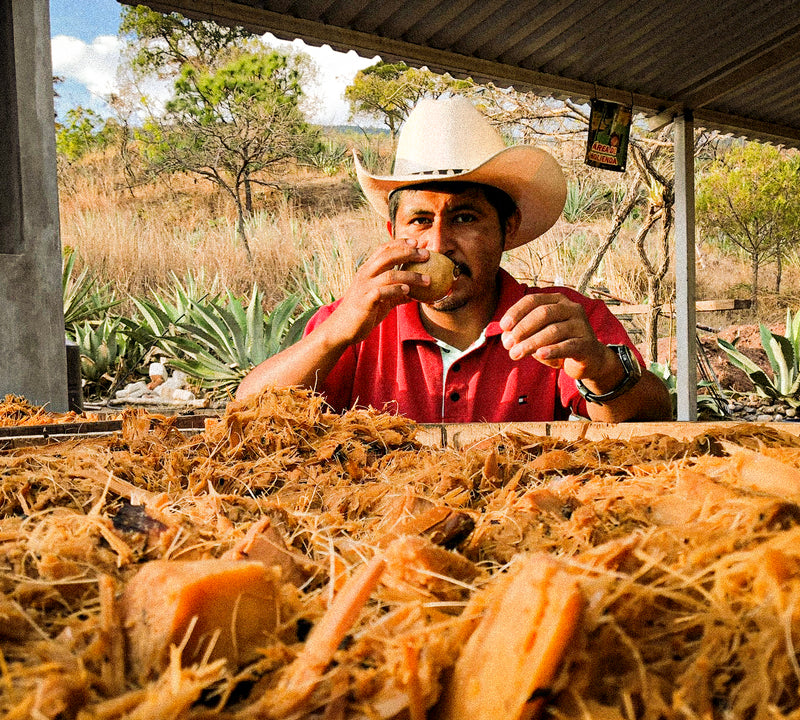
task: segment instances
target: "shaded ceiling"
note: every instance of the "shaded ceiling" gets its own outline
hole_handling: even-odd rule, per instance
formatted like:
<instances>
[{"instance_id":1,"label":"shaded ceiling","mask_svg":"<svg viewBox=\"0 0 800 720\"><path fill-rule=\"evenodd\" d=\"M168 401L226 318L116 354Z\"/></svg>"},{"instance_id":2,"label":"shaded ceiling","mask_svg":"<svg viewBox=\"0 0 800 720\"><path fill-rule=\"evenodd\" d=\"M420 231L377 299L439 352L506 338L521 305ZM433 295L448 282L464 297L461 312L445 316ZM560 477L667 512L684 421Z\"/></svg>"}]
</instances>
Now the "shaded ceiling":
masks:
<instances>
[{"instance_id":1,"label":"shaded ceiling","mask_svg":"<svg viewBox=\"0 0 800 720\"><path fill-rule=\"evenodd\" d=\"M635 106L635 110L651 115L664 113L664 120L690 109L697 125L800 148L800 0L550 0L289 0L149 0L142 3L161 12L175 11L194 19L212 19L222 24L244 26L260 34L267 31L286 39L300 38L311 44L328 44L339 50L353 49L366 56L378 54L385 60L400 59L438 71L517 88L582 101L594 96Z\"/></svg>"}]
</instances>

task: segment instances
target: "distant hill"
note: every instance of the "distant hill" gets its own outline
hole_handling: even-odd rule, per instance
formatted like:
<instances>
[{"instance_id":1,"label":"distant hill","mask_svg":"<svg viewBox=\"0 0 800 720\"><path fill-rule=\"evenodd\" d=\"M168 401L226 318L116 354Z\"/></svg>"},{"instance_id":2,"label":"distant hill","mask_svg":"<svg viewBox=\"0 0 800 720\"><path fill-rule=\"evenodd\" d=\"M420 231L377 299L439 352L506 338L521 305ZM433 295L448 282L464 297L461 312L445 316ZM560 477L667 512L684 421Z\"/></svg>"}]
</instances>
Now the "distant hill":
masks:
<instances>
[{"instance_id":1,"label":"distant hill","mask_svg":"<svg viewBox=\"0 0 800 720\"><path fill-rule=\"evenodd\" d=\"M325 131L335 132L347 135L352 134L386 137L389 138L389 131L383 127L375 127L355 125L322 125L321 128Z\"/></svg>"}]
</instances>

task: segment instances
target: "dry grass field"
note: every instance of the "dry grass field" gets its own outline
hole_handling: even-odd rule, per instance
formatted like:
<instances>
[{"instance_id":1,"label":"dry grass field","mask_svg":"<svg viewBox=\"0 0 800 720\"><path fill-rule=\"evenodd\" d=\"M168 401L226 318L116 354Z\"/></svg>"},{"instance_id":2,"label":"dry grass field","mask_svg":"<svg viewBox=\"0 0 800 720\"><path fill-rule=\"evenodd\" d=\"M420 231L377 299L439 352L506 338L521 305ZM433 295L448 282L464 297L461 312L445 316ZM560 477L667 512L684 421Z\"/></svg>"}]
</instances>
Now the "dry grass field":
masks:
<instances>
[{"instance_id":1,"label":"dry grass field","mask_svg":"<svg viewBox=\"0 0 800 720\"><path fill-rule=\"evenodd\" d=\"M169 183L125 189L122 174L112 158L96 156L61 173L60 206L62 244L76 249L81 263L92 269L100 283L109 283L121 293L145 297L151 290L169 285L173 275L183 279L189 272L211 292L226 287L244 296L257 282L270 306L298 287L308 268L318 267L315 277L322 295L339 294L362 254L380 238L380 223L360 204L354 187L347 176L321 181L301 170L292 176L293 188L283 192L274 191L261 195L258 209L248 223L247 232L253 256L250 262L243 246L236 240L234 207L230 199L209 185L186 176L173 177Z\"/></svg>"},{"instance_id":2,"label":"dry grass field","mask_svg":"<svg viewBox=\"0 0 800 720\"><path fill-rule=\"evenodd\" d=\"M256 211L246 227L253 257L251 262L235 235L235 210L229 198L206 182L185 175L128 189L119 156L99 153L60 169L61 234L63 246L76 248L79 266L88 265L101 283L109 283L121 295L144 296L189 273L212 293L226 287L244 297L256 282L263 291L267 309L290 293L313 287L323 299L340 295L361 259L386 236L383 224L364 202L351 174L344 169L332 177L307 168L297 168L279 179L280 189L261 189L255 199ZM575 223L561 219L545 236L507 256L505 264L519 278L530 283L575 285L611 225L612 205L600 198ZM642 303L646 296L646 277L632 241L640 222L630 217L592 282L623 302ZM719 251L698 233L697 299L749 297L749 266L744 260ZM785 264L781 295L773 294L774 266L765 266L762 273L763 298L759 317L768 322L782 321L786 307L800 307L800 263ZM572 152L561 158L569 177L612 187L619 177L607 171L589 171ZM699 321L714 326L753 322L756 318L749 310L703 316ZM664 301L674 295L674 275L672 267L664 284Z\"/></svg>"}]
</instances>

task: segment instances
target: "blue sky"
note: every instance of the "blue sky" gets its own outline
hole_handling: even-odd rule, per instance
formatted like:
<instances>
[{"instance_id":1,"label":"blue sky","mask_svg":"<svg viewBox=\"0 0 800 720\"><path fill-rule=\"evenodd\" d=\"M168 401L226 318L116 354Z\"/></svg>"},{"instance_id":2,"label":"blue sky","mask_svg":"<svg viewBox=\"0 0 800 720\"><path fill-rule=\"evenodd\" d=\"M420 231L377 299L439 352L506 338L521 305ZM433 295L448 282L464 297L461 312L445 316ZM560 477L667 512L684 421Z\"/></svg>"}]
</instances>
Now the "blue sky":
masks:
<instances>
[{"instance_id":1,"label":"blue sky","mask_svg":"<svg viewBox=\"0 0 800 720\"><path fill-rule=\"evenodd\" d=\"M51 22L51 35L62 35L74 37L89 43L98 35L116 35L119 25L122 6L114 0L51 0L50 4Z\"/></svg>"},{"instance_id":2,"label":"blue sky","mask_svg":"<svg viewBox=\"0 0 800 720\"><path fill-rule=\"evenodd\" d=\"M106 98L117 89L117 66L119 61L120 45L117 35L122 7L116 0L50 0L53 74L65 79L57 88L56 110L60 118L70 108L80 104L103 114L107 112ZM361 58L352 52L346 54L333 51L329 47L313 48L296 40L292 45L308 53L316 63L319 72L313 84L304 89L314 103L313 119L319 123L334 124L347 122L347 105L341 96L358 70L375 62L377 58ZM266 35L267 43L275 47L286 47L290 45Z\"/></svg>"}]
</instances>

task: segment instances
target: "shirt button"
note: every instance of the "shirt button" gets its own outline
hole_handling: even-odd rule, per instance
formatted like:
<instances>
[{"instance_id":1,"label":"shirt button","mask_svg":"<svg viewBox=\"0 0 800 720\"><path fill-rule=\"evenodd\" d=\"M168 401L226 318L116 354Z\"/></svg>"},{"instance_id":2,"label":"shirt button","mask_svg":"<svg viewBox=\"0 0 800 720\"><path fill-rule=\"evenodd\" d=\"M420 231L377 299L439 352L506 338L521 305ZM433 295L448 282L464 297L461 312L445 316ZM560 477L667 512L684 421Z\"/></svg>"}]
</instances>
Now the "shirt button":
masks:
<instances>
[{"instance_id":1,"label":"shirt button","mask_svg":"<svg viewBox=\"0 0 800 720\"><path fill-rule=\"evenodd\" d=\"M456 362L457 363L454 363L451 369L456 372L460 371L460 363Z\"/></svg>"},{"instance_id":2,"label":"shirt button","mask_svg":"<svg viewBox=\"0 0 800 720\"><path fill-rule=\"evenodd\" d=\"M450 395L450 400L454 402L457 402L460 398L460 394L457 392L452 392Z\"/></svg>"}]
</instances>

